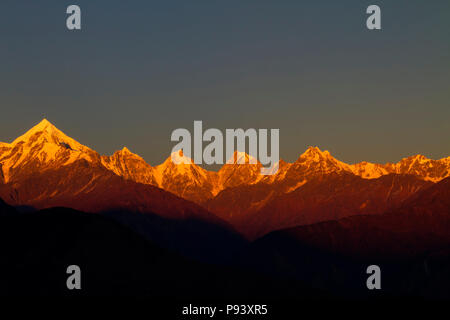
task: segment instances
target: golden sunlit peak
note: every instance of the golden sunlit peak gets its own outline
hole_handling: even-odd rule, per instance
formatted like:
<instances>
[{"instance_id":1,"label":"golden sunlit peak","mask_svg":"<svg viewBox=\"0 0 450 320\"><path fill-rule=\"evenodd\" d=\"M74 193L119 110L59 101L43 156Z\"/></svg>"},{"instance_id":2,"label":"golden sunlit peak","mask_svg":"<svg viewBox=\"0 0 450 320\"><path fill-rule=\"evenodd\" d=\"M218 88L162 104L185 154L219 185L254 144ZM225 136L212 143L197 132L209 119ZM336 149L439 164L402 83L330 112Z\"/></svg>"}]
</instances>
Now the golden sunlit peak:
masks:
<instances>
[{"instance_id":1,"label":"golden sunlit peak","mask_svg":"<svg viewBox=\"0 0 450 320\"><path fill-rule=\"evenodd\" d=\"M417 155L413 155L408 157L402 158L402 161L424 161L431 160L425 156L420 154L415 154Z\"/></svg>"},{"instance_id":2,"label":"golden sunlit peak","mask_svg":"<svg viewBox=\"0 0 450 320\"><path fill-rule=\"evenodd\" d=\"M138 155L132 152L125 146L119 151L116 151L115 154L117 154L128 157L132 157L136 159L138 159L144 161L144 159Z\"/></svg>"},{"instance_id":3,"label":"golden sunlit peak","mask_svg":"<svg viewBox=\"0 0 450 320\"><path fill-rule=\"evenodd\" d=\"M40 123L41 124L52 124L45 118L43 118Z\"/></svg>"},{"instance_id":4,"label":"golden sunlit peak","mask_svg":"<svg viewBox=\"0 0 450 320\"><path fill-rule=\"evenodd\" d=\"M48 148L54 148L54 150L62 146L68 150L76 150L77 152L84 151L90 151L92 150L81 144L68 136L57 128L50 122L45 118L40 121L40 122L25 133L21 136L15 139L11 144L13 146L22 143L28 144L30 148L35 145L44 145Z\"/></svg>"},{"instance_id":5,"label":"golden sunlit peak","mask_svg":"<svg viewBox=\"0 0 450 320\"><path fill-rule=\"evenodd\" d=\"M187 157L184 153L182 149L175 151L171 154L171 156L165 161L169 161L175 164L193 164L193 162L191 158Z\"/></svg>"},{"instance_id":6,"label":"golden sunlit peak","mask_svg":"<svg viewBox=\"0 0 450 320\"><path fill-rule=\"evenodd\" d=\"M38 129L43 130L47 128L52 128L56 129L56 127L49 121L45 118L43 118L39 123L32 128L33 129Z\"/></svg>"},{"instance_id":7,"label":"golden sunlit peak","mask_svg":"<svg viewBox=\"0 0 450 320\"><path fill-rule=\"evenodd\" d=\"M258 162L256 158L251 156L245 152L238 151L236 150L231 158L227 160L226 164L258 164Z\"/></svg>"},{"instance_id":8,"label":"golden sunlit peak","mask_svg":"<svg viewBox=\"0 0 450 320\"><path fill-rule=\"evenodd\" d=\"M322 151L316 146L309 146L306 151L302 154L300 156L297 160L298 161L311 160L318 161L322 159L334 159L329 152L330 151L324 150L326 151Z\"/></svg>"},{"instance_id":9,"label":"golden sunlit peak","mask_svg":"<svg viewBox=\"0 0 450 320\"><path fill-rule=\"evenodd\" d=\"M60 131L51 123L46 119L45 118L42 120L36 125L29 130L23 135L14 140L12 144L14 144L21 141L26 141L30 139L33 135L39 132L44 132L49 135L58 135L64 137L66 136Z\"/></svg>"},{"instance_id":10,"label":"golden sunlit peak","mask_svg":"<svg viewBox=\"0 0 450 320\"><path fill-rule=\"evenodd\" d=\"M34 127L32 128L35 129L39 129L43 130L48 127L52 127L55 128L55 126L45 118L44 118Z\"/></svg>"},{"instance_id":11,"label":"golden sunlit peak","mask_svg":"<svg viewBox=\"0 0 450 320\"><path fill-rule=\"evenodd\" d=\"M313 155L317 154L322 155L329 155L329 152L327 151L321 151L319 147L315 146L309 146L306 151L301 155Z\"/></svg>"}]
</instances>

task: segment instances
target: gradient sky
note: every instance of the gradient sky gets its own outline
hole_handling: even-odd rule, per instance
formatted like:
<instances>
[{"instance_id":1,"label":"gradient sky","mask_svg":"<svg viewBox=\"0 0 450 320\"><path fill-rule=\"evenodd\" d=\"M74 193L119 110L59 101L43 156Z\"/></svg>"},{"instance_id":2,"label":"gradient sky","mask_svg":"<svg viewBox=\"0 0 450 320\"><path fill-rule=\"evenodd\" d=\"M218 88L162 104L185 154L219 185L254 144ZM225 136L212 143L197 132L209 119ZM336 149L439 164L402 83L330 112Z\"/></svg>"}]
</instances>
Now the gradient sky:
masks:
<instances>
[{"instance_id":1,"label":"gradient sky","mask_svg":"<svg viewBox=\"0 0 450 320\"><path fill-rule=\"evenodd\" d=\"M178 127L192 129L194 120L203 120L205 127L226 128L280 128L280 154L283 159L293 162L310 144L328 150L338 159L350 163L366 160L373 162L396 162L403 157L419 153L435 159L450 156L450 1L360 1L266 1L262 0L216 1L91 1L78 0L70 1L2 0L0 4L0 141L10 142L45 117L68 135L103 154L110 154L124 146L144 157L153 166L168 157L174 143L170 142L170 133ZM66 30L66 6L77 3L82 8L82 30L75 32ZM382 9L382 31L370 31L365 28L366 7L377 3Z\"/></svg>"}]
</instances>

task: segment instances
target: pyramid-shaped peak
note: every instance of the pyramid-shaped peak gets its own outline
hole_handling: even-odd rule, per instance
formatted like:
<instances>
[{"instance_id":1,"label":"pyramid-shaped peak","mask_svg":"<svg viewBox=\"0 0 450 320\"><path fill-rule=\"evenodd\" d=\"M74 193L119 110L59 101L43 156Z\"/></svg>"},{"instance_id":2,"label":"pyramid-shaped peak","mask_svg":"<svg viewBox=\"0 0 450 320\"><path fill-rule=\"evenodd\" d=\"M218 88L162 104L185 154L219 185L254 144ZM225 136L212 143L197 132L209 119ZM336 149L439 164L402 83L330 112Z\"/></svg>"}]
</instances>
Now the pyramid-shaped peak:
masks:
<instances>
[{"instance_id":1,"label":"pyramid-shaped peak","mask_svg":"<svg viewBox=\"0 0 450 320\"><path fill-rule=\"evenodd\" d=\"M71 138L54 126L51 122L44 118L43 120L29 130L24 134L13 141L11 145L15 145L19 143L24 143L28 144L33 145L37 143L45 143L56 144L56 145L75 150L85 150L90 149L82 145L75 140Z\"/></svg>"},{"instance_id":2,"label":"pyramid-shaped peak","mask_svg":"<svg viewBox=\"0 0 450 320\"><path fill-rule=\"evenodd\" d=\"M419 159L424 160L429 159L425 156L420 154L418 154L412 157L415 159Z\"/></svg>"},{"instance_id":3,"label":"pyramid-shaped peak","mask_svg":"<svg viewBox=\"0 0 450 320\"><path fill-rule=\"evenodd\" d=\"M418 155L413 155L402 159L400 162L403 162L411 160L416 161L422 162L437 161L444 162L448 162L450 161L450 157L446 157L439 159L433 159L421 154L416 154Z\"/></svg>"},{"instance_id":4,"label":"pyramid-shaped peak","mask_svg":"<svg viewBox=\"0 0 450 320\"><path fill-rule=\"evenodd\" d=\"M419 154L415 155L413 155L402 159L400 162L417 161L422 162L430 160L430 159L423 155Z\"/></svg>"},{"instance_id":5,"label":"pyramid-shaped peak","mask_svg":"<svg viewBox=\"0 0 450 320\"><path fill-rule=\"evenodd\" d=\"M123 155L132 156L139 156L129 150L125 145L122 149L115 152L116 153Z\"/></svg>"},{"instance_id":6,"label":"pyramid-shaped peak","mask_svg":"<svg viewBox=\"0 0 450 320\"><path fill-rule=\"evenodd\" d=\"M57 129L52 123L45 118L42 120L36 125L31 129L29 131L37 132L39 131L50 130L48 129L53 130Z\"/></svg>"},{"instance_id":7,"label":"pyramid-shaped peak","mask_svg":"<svg viewBox=\"0 0 450 320\"><path fill-rule=\"evenodd\" d=\"M39 126L46 126L50 125L53 126L53 124L45 118L43 118L38 125Z\"/></svg>"},{"instance_id":8,"label":"pyramid-shaped peak","mask_svg":"<svg viewBox=\"0 0 450 320\"><path fill-rule=\"evenodd\" d=\"M23 142L30 140L36 133L44 133L49 136L59 136L64 139L64 138L68 138L64 133L59 130L50 122L46 119L44 117L44 119L34 126L24 134L16 139L17 140L14 140L12 144L15 144L22 141Z\"/></svg>"},{"instance_id":9,"label":"pyramid-shaped peak","mask_svg":"<svg viewBox=\"0 0 450 320\"><path fill-rule=\"evenodd\" d=\"M121 151L124 153L132 154L132 153L125 145Z\"/></svg>"},{"instance_id":10,"label":"pyramid-shaped peak","mask_svg":"<svg viewBox=\"0 0 450 320\"><path fill-rule=\"evenodd\" d=\"M236 150L233 155L233 156L228 159L226 163L227 164L258 164L258 160L254 157L250 155L245 152L238 151Z\"/></svg>"},{"instance_id":11,"label":"pyramid-shaped peak","mask_svg":"<svg viewBox=\"0 0 450 320\"><path fill-rule=\"evenodd\" d=\"M302 158L326 158L331 157L329 151L325 150L326 151L321 151L318 147L314 146L315 147L311 146L307 148L307 150L299 157Z\"/></svg>"},{"instance_id":12,"label":"pyramid-shaped peak","mask_svg":"<svg viewBox=\"0 0 450 320\"><path fill-rule=\"evenodd\" d=\"M141 160L145 162L145 160L140 156L132 152L125 146L120 150L118 150L114 152L113 156L120 157L133 158Z\"/></svg>"},{"instance_id":13,"label":"pyramid-shaped peak","mask_svg":"<svg viewBox=\"0 0 450 320\"><path fill-rule=\"evenodd\" d=\"M181 149L172 153L168 159L165 161L167 162L169 161L175 164L193 164L193 162L191 158L187 157L184 153L182 149Z\"/></svg>"}]
</instances>

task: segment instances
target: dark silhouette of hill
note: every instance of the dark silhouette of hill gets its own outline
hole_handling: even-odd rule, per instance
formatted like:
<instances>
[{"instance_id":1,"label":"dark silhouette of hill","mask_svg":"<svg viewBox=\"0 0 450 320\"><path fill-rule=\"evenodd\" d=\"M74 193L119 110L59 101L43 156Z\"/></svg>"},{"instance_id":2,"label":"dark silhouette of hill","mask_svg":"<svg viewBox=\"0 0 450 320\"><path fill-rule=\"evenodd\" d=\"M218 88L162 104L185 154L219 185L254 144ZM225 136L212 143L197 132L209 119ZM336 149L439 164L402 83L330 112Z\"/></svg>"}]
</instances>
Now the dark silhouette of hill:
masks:
<instances>
[{"instance_id":1,"label":"dark silhouette of hill","mask_svg":"<svg viewBox=\"0 0 450 320\"><path fill-rule=\"evenodd\" d=\"M201 261L229 265L235 263L235 257L240 254L248 246L248 242L239 234L228 228L193 218L189 219L168 219L152 213L141 213L122 211L108 211L101 214L113 219L130 228L141 235L145 238L161 247L168 248L184 256L196 259Z\"/></svg>"},{"instance_id":2,"label":"dark silhouette of hill","mask_svg":"<svg viewBox=\"0 0 450 320\"><path fill-rule=\"evenodd\" d=\"M241 299L301 299L323 297L321 293L303 285L298 281L284 277L267 276L261 273L238 268L207 264L183 257L170 250L162 248L104 215L83 213L72 209L52 208L29 214L19 214L1 218L0 229L0 271L3 279L0 288L0 295L17 296L132 296L149 297L167 302L180 301L193 302L199 299L206 301L219 301ZM77 265L81 267L82 281L82 291L71 291L66 288L66 268L70 265Z\"/></svg>"},{"instance_id":3,"label":"dark silhouette of hill","mask_svg":"<svg viewBox=\"0 0 450 320\"><path fill-rule=\"evenodd\" d=\"M160 246L170 248L184 255L194 257L204 261L227 262L235 253L244 242L243 238L227 223L200 206L154 186L137 183L120 177L100 166L96 166L84 160L80 160L69 165L41 172L31 173L12 183L0 185L0 194L10 203L19 207L23 211L27 212L32 207L39 209L51 207L67 207L86 212L99 213L112 217L137 231Z\"/></svg>"},{"instance_id":4,"label":"dark silhouette of hill","mask_svg":"<svg viewBox=\"0 0 450 320\"><path fill-rule=\"evenodd\" d=\"M7 204L1 199L0 200L0 217L3 217L12 215L17 213L15 209Z\"/></svg>"},{"instance_id":5,"label":"dark silhouette of hill","mask_svg":"<svg viewBox=\"0 0 450 320\"><path fill-rule=\"evenodd\" d=\"M194 218L226 226L225 222L201 207L189 201L180 198L171 193L150 185L146 185L127 180L114 174L98 164L92 163L82 159L71 164L44 171L33 171L28 174L22 174L21 179L5 184L0 184L0 197L9 204L15 206L29 206L39 209L55 207L67 207L86 212L100 212L114 210L121 210L144 213L149 212L168 218L179 219Z\"/></svg>"}]
</instances>

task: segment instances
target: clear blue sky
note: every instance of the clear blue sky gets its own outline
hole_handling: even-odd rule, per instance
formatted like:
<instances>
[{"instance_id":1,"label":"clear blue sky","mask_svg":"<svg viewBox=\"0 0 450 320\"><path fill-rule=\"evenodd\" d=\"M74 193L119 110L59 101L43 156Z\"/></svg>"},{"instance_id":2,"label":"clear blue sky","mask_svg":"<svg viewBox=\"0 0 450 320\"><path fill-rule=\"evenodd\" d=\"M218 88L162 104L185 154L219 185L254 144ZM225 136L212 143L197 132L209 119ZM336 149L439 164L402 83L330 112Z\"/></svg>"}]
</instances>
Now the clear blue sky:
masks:
<instances>
[{"instance_id":1,"label":"clear blue sky","mask_svg":"<svg viewBox=\"0 0 450 320\"><path fill-rule=\"evenodd\" d=\"M69 1L1 0L0 5L0 141L9 142L45 117L70 136L103 154L110 154L124 146L141 155L152 165L162 162L171 150L170 134L176 127L192 128L193 120L203 120L205 127L228 128L280 128L280 156L292 162L311 144L328 150L337 158L350 163L365 160L375 162L398 161L401 157L421 153L432 158L450 156L450 1L360 1L266 1L262 0L216 1ZM71 4L79 4L82 10L82 31L70 33L65 26L65 8ZM378 4L382 10L382 31L370 31L365 28L365 10L369 4Z\"/></svg>"}]
</instances>

